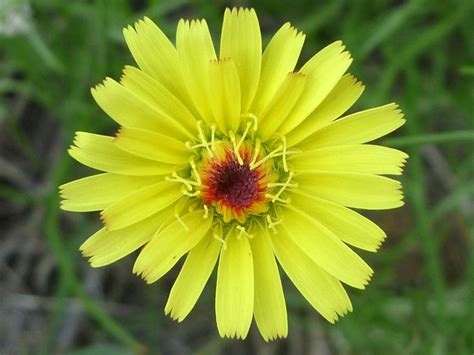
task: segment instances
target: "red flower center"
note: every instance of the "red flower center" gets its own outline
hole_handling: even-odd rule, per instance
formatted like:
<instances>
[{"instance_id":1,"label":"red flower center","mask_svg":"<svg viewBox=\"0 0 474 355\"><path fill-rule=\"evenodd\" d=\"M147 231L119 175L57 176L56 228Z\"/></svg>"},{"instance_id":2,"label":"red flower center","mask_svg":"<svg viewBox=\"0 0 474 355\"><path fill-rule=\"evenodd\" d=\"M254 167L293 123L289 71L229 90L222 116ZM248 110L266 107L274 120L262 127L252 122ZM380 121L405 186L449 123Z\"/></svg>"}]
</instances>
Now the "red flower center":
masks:
<instances>
[{"instance_id":1,"label":"red flower center","mask_svg":"<svg viewBox=\"0 0 474 355\"><path fill-rule=\"evenodd\" d=\"M208 174L205 183L204 199L207 203L220 202L234 209L240 209L250 207L253 203L259 199L260 190L259 179L260 179L258 169L252 170L249 165L248 159L244 159L244 164L240 165L232 153L228 153L225 160L221 161L212 161L206 170Z\"/></svg>"}]
</instances>

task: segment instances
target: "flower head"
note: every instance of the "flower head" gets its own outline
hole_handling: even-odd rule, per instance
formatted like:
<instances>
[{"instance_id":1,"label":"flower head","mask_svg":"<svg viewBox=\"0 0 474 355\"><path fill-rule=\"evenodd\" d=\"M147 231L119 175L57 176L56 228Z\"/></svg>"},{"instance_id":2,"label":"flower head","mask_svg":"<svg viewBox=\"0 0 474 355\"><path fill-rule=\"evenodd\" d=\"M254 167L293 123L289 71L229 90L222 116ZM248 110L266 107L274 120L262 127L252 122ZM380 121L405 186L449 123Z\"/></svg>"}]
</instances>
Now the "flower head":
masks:
<instances>
[{"instance_id":1,"label":"flower head","mask_svg":"<svg viewBox=\"0 0 474 355\"><path fill-rule=\"evenodd\" d=\"M365 87L347 72L352 59L341 42L334 42L320 51L299 69L294 69L306 36L287 23L280 28L263 51L256 12L248 9L226 9L218 57L205 20L179 20L175 47L148 17L124 30L125 39L138 65L125 67L120 83L109 78L92 90L92 95L102 109L121 126L115 137L78 132L69 154L79 162L103 172L61 186L62 208L71 211L100 211L104 227L89 238L80 248L93 267L107 265L142 247L132 271L150 283L160 280L183 256L185 261L171 292L164 312L181 322L192 309L217 263L216 310L217 327L221 336L246 338L253 316L261 333L266 340L287 336L287 313L277 262L306 299L323 317L332 323L353 309L342 283L363 290L372 275L372 270L350 247L376 252L386 235L378 226L352 209L389 209L403 205L400 182L381 175L400 175L407 155L397 150L367 143L392 132L404 123L403 116L395 103L343 116L359 97Z\"/></svg>"}]
</instances>

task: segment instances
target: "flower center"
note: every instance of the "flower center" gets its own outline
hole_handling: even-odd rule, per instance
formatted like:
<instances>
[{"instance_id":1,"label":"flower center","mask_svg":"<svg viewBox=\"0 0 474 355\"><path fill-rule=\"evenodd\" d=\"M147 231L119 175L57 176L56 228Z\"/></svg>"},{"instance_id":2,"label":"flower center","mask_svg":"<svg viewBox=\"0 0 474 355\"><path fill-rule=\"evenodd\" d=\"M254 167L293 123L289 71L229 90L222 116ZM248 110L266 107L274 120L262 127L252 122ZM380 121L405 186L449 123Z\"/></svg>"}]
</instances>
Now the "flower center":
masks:
<instances>
[{"instance_id":1,"label":"flower center","mask_svg":"<svg viewBox=\"0 0 474 355\"><path fill-rule=\"evenodd\" d=\"M263 166L257 167L251 167L252 151L247 147L242 147L237 158L230 142L224 142L220 141L217 145L214 155L203 160L200 171L200 175L202 182L201 193L201 197L204 204L215 208L224 217L224 221L228 222L234 219L244 222L249 214L258 214L268 210L268 202L265 194L267 190L267 186L271 174L268 168Z\"/></svg>"},{"instance_id":2,"label":"flower center","mask_svg":"<svg viewBox=\"0 0 474 355\"><path fill-rule=\"evenodd\" d=\"M179 216L187 206L192 210L200 205L204 208L204 218L208 217L210 213L220 216L216 221L220 231L228 224L226 228L241 228L250 216L258 217L272 229L280 222L275 206L279 204L288 204L289 200L284 191L297 185L292 181L294 173L288 169L287 157L298 152L287 150L285 137L276 137L263 143L256 134L257 120L255 116L248 114L254 120L247 123L243 129L239 129L236 133L230 131L226 134L216 129L215 125L206 128L202 121L197 122L198 135L196 140L186 142L187 147L195 151L194 155L190 157L189 164L190 168L189 175L175 172L170 176L166 177L166 181L172 181L184 184L180 190L187 197L182 204L177 207L175 214L179 221Z\"/></svg>"},{"instance_id":3,"label":"flower center","mask_svg":"<svg viewBox=\"0 0 474 355\"><path fill-rule=\"evenodd\" d=\"M235 208L244 208L248 207L259 198L259 186L258 184L259 178L257 170L251 170L248 162L244 162L241 166L231 152L229 153L225 162L213 162L209 168L209 177L205 183L207 190L203 197L206 203L210 204L215 201L221 201L225 204Z\"/></svg>"}]
</instances>

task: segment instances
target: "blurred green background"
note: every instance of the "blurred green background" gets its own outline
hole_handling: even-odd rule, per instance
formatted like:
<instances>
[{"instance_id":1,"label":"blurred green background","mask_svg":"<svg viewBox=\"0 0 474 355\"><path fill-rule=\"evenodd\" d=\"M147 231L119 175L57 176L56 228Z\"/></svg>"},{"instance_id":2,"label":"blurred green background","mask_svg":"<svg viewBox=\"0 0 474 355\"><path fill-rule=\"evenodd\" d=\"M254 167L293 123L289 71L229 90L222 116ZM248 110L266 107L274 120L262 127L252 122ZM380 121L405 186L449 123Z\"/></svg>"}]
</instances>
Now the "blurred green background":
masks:
<instances>
[{"instance_id":1,"label":"blurred green background","mask_svg":"<svg viewBox=\"0 0 474 355\"><path fill-rule=\"evenodd\" d=\"M474 350L474 54L474 1L301 0L287 1L266 0L233 2L196 0L155 1L135 0L126 1L0 0L0 354L129 354L137 352L153 354L212 354L216 353L301 354L473 354ZM89 89L107 76L118 78L122 67L133 62L122 37L122 28L145 15L156 21L173 40L178 18L206 17L217 44L224 7L234 5L253 6L258 12L265 43L280 24L289 21L308 34L300 63L333 40L342 39L355 58L350 71L366 84L366 91L354 109L362 109L394 101L400 104L407 118L406 126L381 142L407 151L411 155L403 179L407 205L400 209L369 214L390 236L378 254L361 253L377 271L367 291L349 289L355 312L331 326L312 310L287 279L283 279L290 317L288 339L265 344L254 325L246 342L219 339L214 318L214 280L209 283L195 310L181 325L165 317L162 310L177 270L150 287L131 274L133 255L102 269L91 269L77 247L99 227L97 215L66 213L58 209L57 185L92 172L72 160L65 152L76 130L108 133L117 128L92 101Z\"/></svg>"}]
</instances>

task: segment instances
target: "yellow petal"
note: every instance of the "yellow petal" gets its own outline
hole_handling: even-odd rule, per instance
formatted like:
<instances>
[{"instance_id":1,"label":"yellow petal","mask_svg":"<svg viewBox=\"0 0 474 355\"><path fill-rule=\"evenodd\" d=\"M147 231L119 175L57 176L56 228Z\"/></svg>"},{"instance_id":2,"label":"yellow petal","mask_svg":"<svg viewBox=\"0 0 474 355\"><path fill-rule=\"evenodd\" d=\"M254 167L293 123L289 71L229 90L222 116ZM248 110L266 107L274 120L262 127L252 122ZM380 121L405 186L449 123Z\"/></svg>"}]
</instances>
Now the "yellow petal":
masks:
<instances>
[{"instance_id":1,"label":"yellow petal","mask_svg":"<svg viewBox=\"0 0 474 355\"><path fill-rule=\"evenodd\" d=\"M216 318L218 330L221 337L239 338L245 339L247 335L252 321L254 298L254 271L252 257L252 252L249 243L248 238L245 236L238 238L236 234L235 230L231 230L226 239L226 247L221 248L217 277L216 299L215 303L216 311Z\"/></svg>"},{"instance_id":2,"label":"yellow petal","mask_svg":"<svg viewBox=\"0 0 474 355\"><path fill-rule=\"evenodd\" d=\"M333 324L338 318L338 316L343 316L348 312L352 311L352 306L346 292L338 280L323 270L315 263L299 248L291 240L285 231L281 228L277 234L271 234L271 238L275 254L283 269L295 286L308 301L324 318Z\"/></svg>"},{"instance_id":3,"label":"yellow petal","mask_svg":"<svg viewBox=\"0 0 474 355\"><path fill-rule=\"evenodd\" d=\"M173 137L184 140L192 138L192 135L181 126L177 121L158 110L144 99L111 78L106 78L102 83L91 89L92 95L99 106L113 119L122 126L146 129L158 132Z\"/></svg>"},{"instance_id":4,"label":"yellow petal","mask_svg":"<svg viewBox=\"0 0 474 355\"><path fill-rule=\"evenodd\" d=\"M143 158L130 154L121 150L114 145L112 137L82 132L77 132L74 141L75 145L68 150L69 154L75 159L81 163L92 168L106 172L127 175L161 175L169 173L177 169L175 165L166 164Z\"/></svg>"},{"instance_id":5,"label":"yellow petal","mask_svg":"<svg viewBox=\"0 0 474 355\"><path fill-rule=\"evenodd\" d=\"M241 111L241 91L237 69L232 59L228 58L210 62L210 81L211 85L210 89L212 98L211 103L215 121L219 129L226 134L231 130L234 132L239 128Z\"/></svg>"},{"instance_id":6,"label":"yellow petal","mask_svg":"<svg viewBox=\"0 0 474 355\"><path fill-rule=\"evenodd\" d=\"M396 104L392 103L386 105L355 113L341 118L317 131L299 144L297 146L306 149L312 149L318 147L351 144L357 144L369 142L381 137L395 130L404 124L403 114Z\"/></svg>"},{"instance_id":7,"label":"yellow petal","mask_svg":"<svg viewBox=\"0 0 474 355\"><path fill-rule=\"evenodd\" d=\"M286 337L288 332L287 315L287 311L279 271L275 259L271 243L268 235L268 231L259 224L255 224L252 230L253 237L250 241L252 252L254 268L254 281L255 287L254 314L257 325L262 335L266 341Z\"/></svg>"},{"instance_id":8,"label":"yellow petal","mask_svg":"<svg viewBox=\"0 0 474 355\"><path fill-rule=\"evenodd\" d=\"M236 64L240 82L242 109L246 113L252 102L256 92L259 81L262 51L262 43L259 25L257 15L253 9L235 8L231 10L227 8L224 15L220 46L220 59L231 58Z\"/></svg>"},{"instance_id":9,"label":"yellow petal","mask_svg":"<svg viewBox=\"0 0 474 355\"><path fill-rule=\"evenodd\" d=\"M165 163L174 164L186 164L189 160L191 153L190 149L186 147L185 143L161 134L150 131L140 129L123 127L119 131L113 142L115 146L124 151L134 155Z\"/></svg>"},{"instance_id":10,"label":"yellow petal","mask_svg":"<svg viewBox=\"0 0 474 355\"><path fill-rule=\"evenodd\" d=\"M181 322L190 312L196 303L204 288L213 270L218 258L222 243L210 235L202 239L200 243L191 249L181 270L171 290L165 309L165 314L170 314L171 318Z\"/></svg>"},{"instance_id":11,"label":"yellow petal","mask_svg":"<svg viewBox=\"0 0 474 355\"><path fill-rule=\"evenodd\" d=\"M266 108L279 88L289 72L293 72L303 45L305 37L303 33L292 27L290 23L285 23L275 34L267 46L263 54L260 79L256 95L250 111L258 117Z\"/></svg>"},{"instance_id":12,"label":"yellow petal","mask_svg":"<svg viewBox=\"0 0 474 355\"><path fill-rule=\"evenodd\" d=\"M189 103L189 96L180 70L178 56L176 49L166 36L149 18L145 18L136 22L135 28L129 26L123 31L126 42L135 60L142 70L159 82L162 86L167 88L172 94L183 101L187 104Z\"/></svg>"},{"instance_id":13,"label":"yellow petal","mask_svg":"<svg viewBox=\"0 0 474 355\"><path fill-rule=\"evenodd\" d=\"M211 60L215 60L216 56L210 33L207 24L205 20L194 20L190 21L181 19L178 24L176 38L176 44L179 57L180 67L184 77L187 88L193 100L194 105L204 121L211 125L212 110L211 105L209 75L209 64Z\"/></svg>"},{"instance_id":14,"label":"yellow petal","mask_svg":"<svg viewBox=\"0 0 474 355\"><path fill-rule=\"evenodd\" d=\"M349 145L324 147L306 151L289 159L290 165L296 170L319 170L335 172L365 173L372 174L388 174L399 175L401 174L408 155L401 151L395 149L374 145L360 145Z\"/></svg>"},{"instance_id":15,"label":"yellow petal","mask_svg":"<svg viewBox=\"0 0 474 355\"><path fill-rule=\"evenodd\" d=\"M178 127L181 130L185 129L188 134L192 134L196 133L196 119L185 104L179 99L162 84L144 72L132 66L126 66L123 71L123 74L120 81L123 86L138 96L142 100L155 110L159 112L162 116L166 116L168 121L174 121L182 127Z\"/></svg>"},{"instance_id":16,"label":"yellow petal","mask_svg":"<svg viewBox=\"0 0 474 355\"><path fill-rule=\"evenodd\" d=\"M300 73L288 73L286 78L270 103L261 115L261 120L258 124L258 133L262 141L269 139L287 117L289 113L292 109L303 91L305 84L305 76Z\"/></svg>"},{"instance_id":17,"label":"yellow petal","mask_svg":"<svg viewBox=\"0 0 474 355\"><path fill-rule=\"evenodd\" d=\"M139 189L145 186L150 185L157 181L157 177L143 176L128 176L105 173L90 176L69 182L60 186L60 196L64 199L61 203L61 208L65 210L81 212L102 210L118 200L124 197L130 193Z\"/></svg>"},{"instance_id":18,"label":"yellow petal","mask_svg":"<svg viewBox=\"0 0 474 355\"><path fill-rule=\"evenodd\" d=\"M106 208L101 213L101 217L105 225L108 230L114 230L121 229L140 221L169 206L178 200L182 195L178 184L174 182L162 181L140 189L130 194Z\"/></svg>"},{"instance_id":19,"label":"yellow petal","mask_svg":"<svg viewBox=\"0 0 474 355\"><path fill-rule=\"evenodd\" d=\"M315 219L326 227L340 239L346 243L365 250L372 251L376 251L386 237L385 232L374 223L360 214L341 205L336 203L295 191L291 197L291 204L300 210L304 210Z\"/></svg>"},{"instance_id":20,"label":"yellow petal","mask_svg":"<svg viewBox=\"0 0 474 355\"><path fill-rule=\"evenodd\" d=\"M401 190L402 187L400 182L386 177L368 174L315 171L309 170L307 171L298 171L295 181L299 184L300 189L313 195L328 200L350 207L364 209L387 209L399 207L403 205L403 194Z\"/></svg>"},{"instance_id":21,"label":"yellow petal","mask_svg":"<svg viewBox=\"0 0 474 355\"><path fill-rule=\"evenodd\" d=\"M145 279L147 283L152 283L156 281L169 271L179 260L185 254L191 249L196 246L207 233L212 225L212 214L208 219L203 219L203 210L198 210L183 216L161 229L143 249L136 261L133 270L135 274L140 275Z\"/></svg>"},{"instance_id":22,"label":"yellow petal","mask_svg":"<svg viewBox=\"0 0 474 355\"><path fill-rule=\"evenodd\" d=\"M340 240L326 227L306 213L291 206L284 210L282 226L296 245L302 250L319 266L327 272L348 285L361 289L365 288L373 273L372 269L351 249Z\"/></svg>"},{"instance_id":23,"label":"yellow petal","mask_svg":"<svg viewBox=\"0 0 474 355\"><path fill-rule=\"evenodd\" d=\"M80 248L84 256L88 257L92 267L98 267L110 264L133 252L150 240L156 232L167 220L172 213L172 209L168 208L155 214L140 222L122 229L113 231L109 231L105 228L101 229L85 241Z\"/></svg>"},{"instance_id":24,"label":"yellow petal","mask_svg":"<svg viewBox=\"0 0 474 355\"><path fill-rule=\"evenodd\" d=\"M306 75L306 80L305 89L291 113L279 130L280 133L285 134L292 130L305 120L326 97L339 81L352 62L349 52L344 52L344 47L339 40L327 46L315 55L299 70Z\"/></svg>"},{"instance_id":25,"label":"yellow petal","mask_svg":"<svg viewBox=\"0 0 474 355\"><path fill-rule=\"evenodd\" d=\"M361 82L358 82L356 78L349 74L345 74L342 78L331 91L328 95L304 121L287 134L287 142L288 146L293 146L306 138L319 129L323 127L342 115L354 104L361 95L364 89L364 87Z\"/></svg>"}]
</instances>

